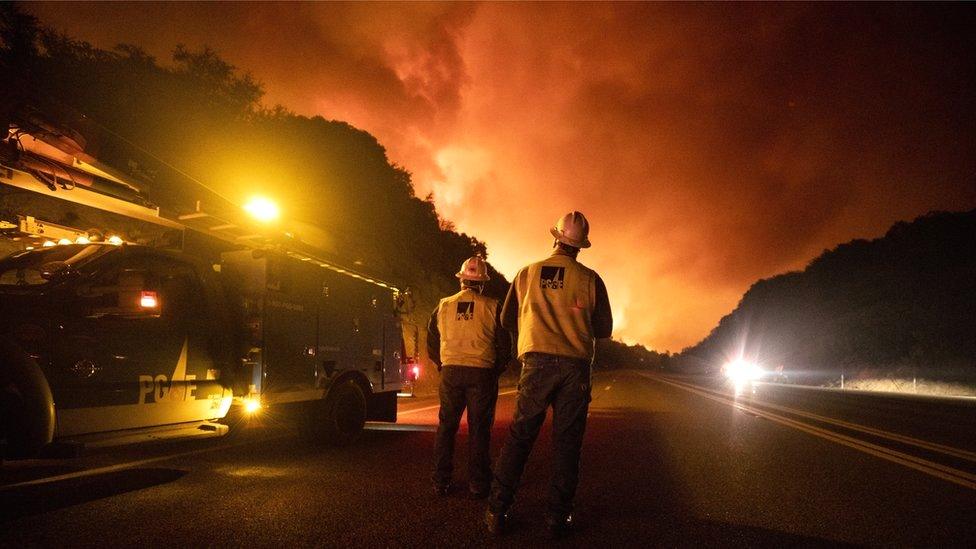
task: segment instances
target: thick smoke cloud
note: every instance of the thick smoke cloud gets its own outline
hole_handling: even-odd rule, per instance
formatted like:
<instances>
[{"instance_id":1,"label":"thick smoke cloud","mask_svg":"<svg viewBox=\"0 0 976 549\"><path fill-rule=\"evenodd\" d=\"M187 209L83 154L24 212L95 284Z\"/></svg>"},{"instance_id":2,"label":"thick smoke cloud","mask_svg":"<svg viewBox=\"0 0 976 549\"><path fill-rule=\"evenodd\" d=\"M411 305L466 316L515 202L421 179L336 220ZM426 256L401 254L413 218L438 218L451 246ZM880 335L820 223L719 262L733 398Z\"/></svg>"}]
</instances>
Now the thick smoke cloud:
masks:
<instances>
[{"instance_id":1,"label":"thick smoke cloud","mask_svg":"<svg viewBox=\"0 0 976 549\"><path fill-rule=\"evenodd\" d=\"M375 134L388 148L391 159L413 171L418 193L434 192L439 210L463 229L487 241L493 262L507 275L549 249L547 226L568 209L581 209L592 219L594 247L580 257L603 274L609 286L620 337L671 351L699 340L730 309L753 280L802 266L825 248L852 238L878 236L890 223L932 210L976 207L973 10L965 6L886 5L486 4L138 4L32 4L27 7L48 23L105 48L120 42L137 43L164 60L176 42L196 47L206 44L265 83L268 103L281 103L298 112L346 120Z\"/></svg>"}]
</instances>

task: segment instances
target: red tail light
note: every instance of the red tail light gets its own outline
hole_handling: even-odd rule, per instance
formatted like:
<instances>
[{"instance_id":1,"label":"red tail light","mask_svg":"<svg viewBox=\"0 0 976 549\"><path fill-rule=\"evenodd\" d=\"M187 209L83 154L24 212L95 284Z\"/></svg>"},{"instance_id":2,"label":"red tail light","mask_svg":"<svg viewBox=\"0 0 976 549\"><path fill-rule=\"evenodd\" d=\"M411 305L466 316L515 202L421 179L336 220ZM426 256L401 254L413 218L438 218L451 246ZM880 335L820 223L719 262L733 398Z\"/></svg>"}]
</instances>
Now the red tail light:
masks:
<instances>
[{"instance_id":1,"label":"red tail light","mask_svg":"<svg viewBox=\"0 0 976 549\"><path fill-rule=\"evenodd\" d=\"M420 366L418 365L414 365L410 370L412 377L414 381L418 380L420 375Z\"/></svg>"}]
</instances>

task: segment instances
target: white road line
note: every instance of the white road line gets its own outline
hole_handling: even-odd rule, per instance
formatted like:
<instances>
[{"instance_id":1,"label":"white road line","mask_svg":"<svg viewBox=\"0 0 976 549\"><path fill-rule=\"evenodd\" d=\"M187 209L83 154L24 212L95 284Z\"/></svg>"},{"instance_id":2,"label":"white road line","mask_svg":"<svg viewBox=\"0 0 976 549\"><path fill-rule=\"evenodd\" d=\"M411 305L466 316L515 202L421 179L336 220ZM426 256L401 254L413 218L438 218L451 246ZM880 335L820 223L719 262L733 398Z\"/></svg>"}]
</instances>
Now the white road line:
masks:
<instances>
[{"instance_id":1,"label":"white road line","mask_svg":"<svg viewBox=\"0 0 976 549\"><path fill-rule=\"evenodd\" d=\"M366 430L377 431L397 431L420 432L434 432L438 429L436 425L425 425L403 424L379 423L368 423L365 427Z\"/></svg>"},{"instance_id":2,"label":"white road line","mask_svg":"<svg viewBox=\"0 0 976 549\"><path fill-rule=\"evenodd\" d=\"M791 427L819 437L916 470L970 489L976 490L976 475L888 448L837 433L769 412L755 408L711 394L695 387L650 376L645 376L659 382L691 392L697 395L770 420L785 426Z\"/></svg>"},{"instance_id":3,"label":"white road line","mask_svg":"<svg viewBox=\"0 0 976 549\"><path fill-rule=\"evenodd\" d=\"M271 437L254 440L241 441L231 444L199 449L173 454L85 470L0 486L0 492L23 487L41 485L56 482L115 472L151 464L205 453L220 450L225 450L251 444L270 441L289 436L288 434L280 434ZM434 409L440 406L435 405L416 409L399 412L398 415L406 415L412 413ZM517 393L516 389L498 393L501 396ZM423 430L410 426L409 430Z\"/></svg>"},{"instance_id":4,"label":"white road line","mask_svg":"<svg viewBox=\"0 0 976 549\"><path fill-rule=\"evenodd\" d=\"M401 416L419 412L437 409L440 407L440 404L433 405L404 411L398 411L398 417ZM516 393L518 389L512 389L512 390L500 392L498 396L503 396Z\"/></svg>"},{"instance_id":5,"label":"white road line","mask_svg":"<svg viewBox=\"0 0 976 549\"><path fill-rule=\"evenodd\" d=\"M254 440L242 441L232 444L194 450L179 453L140 460L69 473L0 486L0 492L7 491L15 488L39 485L109 473L142 466L149 464L191 456L221 450L225 450L251 444L284 438L288 434L278 434L280 435Z\"/></svg>"}]
</instances>

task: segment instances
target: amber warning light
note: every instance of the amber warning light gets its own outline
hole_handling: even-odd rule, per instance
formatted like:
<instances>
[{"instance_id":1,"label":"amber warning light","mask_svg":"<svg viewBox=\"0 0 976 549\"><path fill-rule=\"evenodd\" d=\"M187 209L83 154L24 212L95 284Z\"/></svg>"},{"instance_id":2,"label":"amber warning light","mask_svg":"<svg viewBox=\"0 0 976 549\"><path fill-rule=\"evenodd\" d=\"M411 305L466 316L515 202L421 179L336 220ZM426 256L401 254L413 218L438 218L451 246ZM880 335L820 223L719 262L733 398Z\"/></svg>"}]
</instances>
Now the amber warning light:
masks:
<instances>
[{"instance_id":1,"label":"amber warning light","mask_svg":"<svg viewBox=\"0 0 976 549\"><path fill-rule=\"evenodd\" d=\"M155 291L142 291L140 298L140 307L147 309L156 309L158 306L158 302L157 295Z\"/></svg>"}]
</instances>

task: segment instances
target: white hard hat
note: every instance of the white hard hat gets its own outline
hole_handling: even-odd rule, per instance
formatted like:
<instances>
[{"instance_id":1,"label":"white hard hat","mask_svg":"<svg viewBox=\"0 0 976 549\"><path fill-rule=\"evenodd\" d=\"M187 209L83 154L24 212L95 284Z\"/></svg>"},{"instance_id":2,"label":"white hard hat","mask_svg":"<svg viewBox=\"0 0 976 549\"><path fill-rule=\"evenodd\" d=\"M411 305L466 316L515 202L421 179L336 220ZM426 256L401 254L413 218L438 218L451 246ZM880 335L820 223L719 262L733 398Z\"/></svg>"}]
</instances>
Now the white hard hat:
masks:
<instances>
[{"instance_id":1,"label":"white hard hat","mask_svg":"<svg viewBox=\"0 0 976 549\"><path fill-rule=\"evenodd\" d=\"M588 221L582 213L578 211L573 211L565 215L559 219L554 227L550 229L552 236L564 244L577 248L589 248L591 245L588 239L589 225Z\"/></svg>"},{"instance_id":2,"label":"white hard hat","mask_svg":"<svg viewBox=\"0 0 976 549\"><path fill-rule=\"evenodd\" d=\"M455 276L461 280L476 281L489 281L487 269L487 264L483 258L479 256L473 256L463 262L459 271Z\"/></svg>"}]
</instances>

